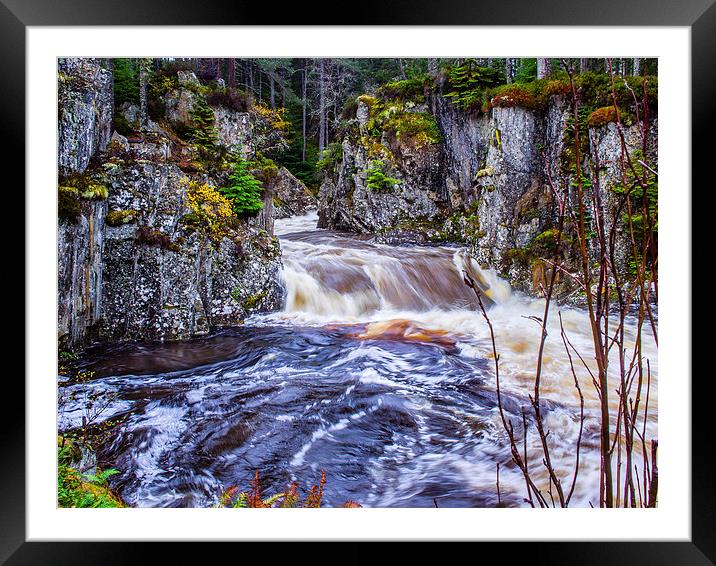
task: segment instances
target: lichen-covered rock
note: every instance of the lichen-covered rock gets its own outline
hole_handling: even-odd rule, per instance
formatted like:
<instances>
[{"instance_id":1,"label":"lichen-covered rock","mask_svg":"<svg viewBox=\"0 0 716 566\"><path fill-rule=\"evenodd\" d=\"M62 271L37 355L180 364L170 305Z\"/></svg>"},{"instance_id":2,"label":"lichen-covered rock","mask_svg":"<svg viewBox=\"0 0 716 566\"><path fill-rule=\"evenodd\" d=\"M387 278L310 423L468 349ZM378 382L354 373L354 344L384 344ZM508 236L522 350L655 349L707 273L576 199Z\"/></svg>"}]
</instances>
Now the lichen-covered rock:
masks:
<instances>
[{"instance_id":1,"label":"lichen-covered rock","mask_svg":"<svg viewBox=\"0 0 716 566\"><path fill-rule=\"evenodd\" d=\"M493 109L489 114L476 117L462 116L457 120L450 119L457 112L452 108L444 108L439 120L445 131L445 151L449 156L448 175L453 187L451 202L455 205L462 200L465 206L474 208L481 237L472 250L481 264L500 265L509 250L527 245L552 217L552 196L545 174L545 155L549 151L558 156L561 150L561 136L552 139L547 132L553 131L553 122L561 125L566 118L567 108L556 101L550 112L540 113L518 107Z\"/></svg>"},{"instance_id":2,"label":"lichen-covered rock","mask_svg":"<svg viewBox=\"0 0 716 566\"><path fill-rule=\"evenodd\" d=\"M305 185L284 167L280 167L277 175L273 183L273 209L275 218L283 218L305 214L310 210L316 208L316 198Z\"/></svg>"},{"instance_id":3,"label":"lichen-covered rock","mask_svg":"<svg viewBox=\"0 0 716 566\"><path fill-rule=\"evenodd\" d=\"M169 125L177 131L185 131L189 128L193 128L197 125L191 113L195 110L196 100L199 95L191 89L181 87L171 90L163 96L164 112L164 116Z\"/></svg>"},{"instance_id":4,"label":"lichen-covered rock","mask_svg":"<svg viewBox=\"0 0 716 566\"><path fill-rule=\"evenodd\" d=\"M239 153L245 158L254 153L250 116L247 112L239 112L220 106L213 108L215 120L214 121L218 139L218 143L231 151Z\"/></svg>"},{"instance_id":5,"label":"lichen-covered rock","mask_svg":"<svg viewBox=\"0 0 716 566\"><path fill-rule=\"evenodd\" d=\"M413 220L431 220L440 214L441 207L445 206L445 194L442 173L442 153L437 145L413 146L398 139L389 140L384 135L379 145L385 150L368 146L368 142L346 138L342 144L342 159L335 172L327 176L319 190L318 227L370 233L391 229L402 222ZM378 175L389 179L381 187L371 183L371 175Z\"/></svg>"},{"instance_id":6,"label":"lichen-covered rock","mask_svg":"<svg viewBox=\"0 0 716 566\"><path fill-rule=\"evenodd\" d=\"M103 70L96 60L63 60L60 65L60 168L61 176L58 245L58 315L60 347L67 348L83 347L93 340L173 340L204 334L216 328L240 324L249 313L280 309L283 296L279 273L281 267L279 242L255 222L245 222L235 219L220 236L206 233L197 223L187 220L191 216L187 201L187 173L179 167L194 171L198 183L211 183L205 168L195 170L196 148L182 141L172 127L190 126L197 85L191 76L179 76L179 88L168 92L161 101L168 110L167 125L152 123L141 132L125 137L115 133L109 145L112 119L111 72ZM221 108L215 109L219 142L246 149L252 142L250 125L245 115ZM121 110L128 123L136 122L136 107L127 104Z\"/></svg>"},{"instance_id":7,"label":"lichen-covered rock","mask_svg":"<svg viewBox=\"0 0 716 566\"><path fill-rule=\"evenodd\" d=\"M98 201L84 201L80 203L80 213L75 223L61 218L58 224L58 338L61 348L70 347L96 336L97 326L101 316L101 293L104 267L103 263L104 241L103 235L107 204L105 200Z\"/></svg>"},{"instance_id":8,"label":"lichen-covered rock","mask_svg":"<svg viewBox=\"0 0 716 566\"><path fill-rule=\"evenodd\" d=\"M374 233L377 241L388 243L456 242L466 244L479 263L496 268L518 289L537 293L546 272L540 258L557 222L557 209L549 177L557 188L574 182L564 165L571 145L568 133L571 110L569 102L564 96L553 95L543 109L535 110L518 107L496 107L485 113L470 113L460 110L441 94L433 94L428 102L441 134L442 142L417 148L389 137L385 131L379 143L366 144L373 122L369 105L359 100L356 120L357 132L346 136L342 145L342 160L325 178L319 193L319 227ZM612 189L621 182L621 142L616 123L590 129L589 136L583 135L582 164L585 171L598 170L603 204L609 229L617 200ZM368 189L372 156L382 152L386 157L381 174L399 182L384 190ZM625 269L629 254L628 236L621 227L617 232L615 256L621 270ZM625 141L632 155L642 147L642 123L624 127ZM655 162L657 133L655 117L650 124L648 155L650 161ZM560 275L560 293L569 294L571 282ZM595 214L588 201L588 214ZM568 248L565 259L569 262L571 252Z\"/></svg>"},{"instance_id":9,"label":"lichen-covered rock","mask_svg":"<svg viewBox=\"0 0 716 566\"><path fill-rule=\"evenodd\" d=\"M247 227L234 234L234 238L214 242L183 220L188 211L182 180L186 176L175 165L146 162L117 167L109 173L110 195L109 210L134 210L136 214L131 223L105 227L105 242L101 337L108 339L175 340L202 334L214 328L240 324L249 313L280 308L282 292L279 282L280 252L277 242Z\"/></svg>"},{"instance_id":10,"label":"lichen-covered rock","mask_svg":"<svg viewBox=\"0 0 716 566\"><path fill-rule=\"evenodd\" d=\"M246 158L254 153L254 144L250 114L246 112L239 112L223 106L210 107L214 115L213 126L216 136L217 144ZM198 126L194 114L203 95L198 91L199 83L193 73L185 73L183 79L179 76L179 88L170 90L163 98L165 119L171 127L180 132L187 132Z\"/></svg>"},{"instance_id":11,"label":"lichen-covered rock","mask_svg":"<svg viewBox=\"0 0 716 566\"><path fill-rule=\"evenodd\" d=\"M64 175L74 172L83 172L87 167L92 156L98 151L106 148L112 134L113 98L113 82L111 70L103 68L101 59L87 58L61 58L58 63L58 107L59 111L58 138L58 164L60 173Z\"/></svg>"}]
</instances>

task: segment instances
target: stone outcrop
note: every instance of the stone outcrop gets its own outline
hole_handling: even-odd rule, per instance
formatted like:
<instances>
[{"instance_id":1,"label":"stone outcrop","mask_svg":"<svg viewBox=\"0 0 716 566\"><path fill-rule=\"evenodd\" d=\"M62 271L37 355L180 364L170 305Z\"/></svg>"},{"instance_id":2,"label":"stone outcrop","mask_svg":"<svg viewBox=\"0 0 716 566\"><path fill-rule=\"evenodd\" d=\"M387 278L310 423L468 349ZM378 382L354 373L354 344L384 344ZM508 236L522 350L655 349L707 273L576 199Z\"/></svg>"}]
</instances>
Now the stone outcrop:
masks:
<instances>
[{"instance_id":1,"label":"stone outcrop","mask_svg":"<svg viewBox=\"0 0 716 566\"><path fill-rule=\"evenodd\" d=\"M247 227L215 244L182 220L188 211L185 201L186 193L182 186L185 175L175 164L149 162L112 166L107 174L109 215L125 213L127 220L105 228L104 261L105 273L102 288L102 322L99 337L113 340L122 339L174 340L204 334L215 328L240 324L250 312L278 309L281 305L282 293L279 283L280 255L278 243L268 236L259 236Z\"/></svg>"},{"instance_id":2,"label":"stone outcrop","mask_svg":"<svg viewBox=\"0 0 716 566\"><path fill-rule=\"evenodd\" d=\"M59 76L60 117L58 135L60 142L59 162L61 175L75 175L63 194L58 231L58 336L61 348L81 347L94 340L174 340L204 334L218 328L240 324L250 313L274 310L281 306L283 292L280 281L280 251L277 240L251 222L236 222L226 236L216 242L188 221L186 182L192 176L198 183L213 182L206 172L181 169L193 165L193 149L180 141L176 134L150 122L149 129L127 137L112 132L112 75L95 60L61 60ZM222 144L246 147L251 141L251 128L246 116L220 107L215 109L217 134ZM179 77L179 87L165 95L175 123L191 116L192 76ZM137 108L127 104L120 109L129 123L136 122Z\"/></svg>"},{"instance_id":3,"label":"stone outcrop","mask_svg":"<svg viewBox=\"0 0 716 566\"><path fill-rule=\"evenodd\" d=\"M98 151L106 149L112 133L112 121L114 104L112 72L102 66L101 60L88 58L82 59L60 58L58 64L58 163L60 174L66 175L72 172L83 172L87 167L92 156Z\"/></svg>"},{"instance_id":4,"label":"stone outcrop","mask_svg":"<svg viewBox=\"0 0 716 566\"><path fill-rule=\"evenodd\" d=\"M107 209L107 201L91 201L82 203L82 210L75 223L60 219L57 230L58 238L58 336L62 344L66 345L82 343L90 337L101 319L104 239L104 225Z\"/></svg>"},{"instance_id":5,"label":"stone outcrop","mask_svg":"<svg viewBox=\"0 0 716 566\"><path fill-rule=\"evenodd\" d=\"M342 158L324 179L319 195L319 226L375 234L378 241L395 244L435 242L467 244L474 257L483 265L497 268L517 288L532 292L536 283L534 265L525 260L526 252L539 236L556 224L556 208L546 172L548 167L555 184L562 187L571 180L560 170L565 147L566 124L570 117L570 105L564 97L553 95L544 109L534 110L518 107L496 107L485 113L471 114L458 109L445 97L434 93L428 102L441 134L441 142L417 148L404 146L383 134L380 142L393 156L384 173L402 181L389 190L378 192L365 188L370 163L363 136L347 135L342 142ZM591 171L596 155L605 210L611 211L615 200L610 189L621 182L620 158L621 146L615 123L590 129L583 166ZM626 141L630 151L641 149L643 124L637 123L624 128ZM654 116L650 122L650 154L656 156L657 120ZM369 110L359 103L356 118L360 132L369 119ZM626 235L622 233L617 242L617 256L626 261Z\"/></svg>"},{"instance_id":6,"label":"stone outcrop","mask_svg":"<svg viewBox=\"0 0 716 566\"><path fill-rule=\"evenodd\" d=\"M447 205L442 165L443 155L440 146L429 144L417 147L400 139L390 139L384 134L379 143L392 158L385 157L373 145L350 138L344 139L342 145L342 159L326 177L319 192L319 227L369 233L377 232L393 228L405 222L433 221ZM368 176L380 161L383 174L398 181L388 190L374 190L369 187ZM358 105L357 116L358 126L362 133L368 119L368 111L362 101ZM411 111L418 112L425 109L417 107ZM362 135L361 140L368 139Z\"/></svg>"},{"instance_id":7,"label":"stone outcrop","mask_svg":"<svg viewBox=\"0 0 716 566\"><path fill-rule=\"evenodd\" d=\"M276 218L284 218L293 216L306 214L309 210L315 209L317 203L316 198L305 185L289 171L284 167L280 167L277 175L273 182L273 216Z\"/></svg>"}]
</instances>

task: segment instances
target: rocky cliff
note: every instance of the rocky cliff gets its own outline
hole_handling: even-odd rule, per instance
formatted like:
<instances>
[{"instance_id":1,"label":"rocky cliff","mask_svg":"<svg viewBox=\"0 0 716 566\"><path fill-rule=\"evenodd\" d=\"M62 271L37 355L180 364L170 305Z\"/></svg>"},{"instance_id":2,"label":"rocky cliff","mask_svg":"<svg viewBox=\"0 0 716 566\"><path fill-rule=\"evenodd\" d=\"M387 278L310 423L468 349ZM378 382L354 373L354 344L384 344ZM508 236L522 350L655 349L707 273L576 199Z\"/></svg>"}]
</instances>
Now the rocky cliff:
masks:
<instances>
[{"instance_id":1,"label":"rocky cliff","mask_svg":"<svg viewBox=\"0 0 716 566\"><path fill-rule=\"evenodd\" d=\"M496 101L488 111L467 113L437 91L433 91L421 106L383 97L359 97L355 116L331 167L326 172L319 196L319 226L375 234L377 240L390 243L425 242L466 244L480 264L498 269L516 288L536 292L545 268L538 260L555 225L557 213L547 170L556 186L574 185L574 172L569 167L571 105L566 95L554 94L539 108L525 108L507 101ZM612 190L622 183L620 138L615 122L608 121L583 132L584 170L598 170L604 208L612 216L615 201ZM629 152L642 151L642 123L634 121L623 129ZM647 153L656 162L657 118L650 117ZM626 234L619 230L616 254L622 264L626 264ZM566 283L562 295L574 290Z\"/></svg>"},{"instance_id":2,"label":"rocky cliff","mask_svg":"<svg viewBox=\"0 0 716 566\"><path fill-rule=\"evenodd\" d=\"M269 206L259 218L242 221L232 217L215 222L212 199L226 174L220 163L202 157L195 144L183 140L180 133L196 126L196 105L203 101L194 76L179 76L154 104L164 107L143 129L138 126L138 107L126 104L121 108L122 120L134 130L124 137L113 130L112 72L98 59L64 59L59 64L60 115L59 119L58 332L61 348L84 346L91 340L173 340L203 334L217 328L239 324L249 313L277 309L281 306L280 248L271 231L273 193L268 191L264 198ZM248 152L254 141L252 116L217 104L212 107L218 156L229 150ZM293 182L290 173L285 172L279 185Z\"/></svg>"}]
</instances>

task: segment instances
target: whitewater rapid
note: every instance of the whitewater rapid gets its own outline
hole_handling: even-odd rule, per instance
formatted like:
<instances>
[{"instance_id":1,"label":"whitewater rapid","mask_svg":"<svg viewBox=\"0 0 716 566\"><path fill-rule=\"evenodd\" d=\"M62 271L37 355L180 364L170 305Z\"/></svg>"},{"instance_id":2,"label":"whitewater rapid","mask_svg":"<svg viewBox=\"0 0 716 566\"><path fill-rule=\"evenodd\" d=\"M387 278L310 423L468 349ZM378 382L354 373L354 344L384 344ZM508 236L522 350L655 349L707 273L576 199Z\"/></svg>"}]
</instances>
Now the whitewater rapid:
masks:
<instances>
[{"instance_id":1,"label":"whitewater rapid","mask_svg":"<svg viewBox=\"0 0 716 566\"><path fill-rule=\"evenodd\" d=\"M101 408L92 425L106 425L97 452L99 466L121 470L109 483L128 504L142 507L215 506L222 491L232 485L247 489L256 470L260 471L265 494L280 492L293 480L306 490L326 471L325 506L337 506L350 499L368 507L489 507L497 505L496 471L499 464L502 505L525 506L524 478L512 462L507 438L497 408L493 352L489 331L473 291L464 284L462 270L468 271L480 288L494 328L505 410L520 434L522 407L529 406L541 329L534 319L543 315L544 302L513 292L495 273L476 264L460 248L380 245L365 237L316 229L316 214L275 221L282 249L285 306L280 312L253 315L241 325L203 338L177 343L116 345L97 350L85 369L96 372L91 380L60 387L59 431L76 431L93 408ZM579 400L560 333L559 312L569 339L591 369L594 357L587 315L579 309L553 305L549 317L542 378L542 405L555 469L562 478L572 477L579 424ZM598 505L599 461L599 401L587 368L575 366L585 399L585 420L579 478L571 506ZM657 437L658 371L656 348L644 329L643 357L650 360L652 376L646 434ZM539 441L532 427L527 448L536 483L546 485L546 475L539 467ZM634 321L627 321L627 348L637 339ZM610 409L615 419L617 395Z\"/></svg>"}]
</instances>

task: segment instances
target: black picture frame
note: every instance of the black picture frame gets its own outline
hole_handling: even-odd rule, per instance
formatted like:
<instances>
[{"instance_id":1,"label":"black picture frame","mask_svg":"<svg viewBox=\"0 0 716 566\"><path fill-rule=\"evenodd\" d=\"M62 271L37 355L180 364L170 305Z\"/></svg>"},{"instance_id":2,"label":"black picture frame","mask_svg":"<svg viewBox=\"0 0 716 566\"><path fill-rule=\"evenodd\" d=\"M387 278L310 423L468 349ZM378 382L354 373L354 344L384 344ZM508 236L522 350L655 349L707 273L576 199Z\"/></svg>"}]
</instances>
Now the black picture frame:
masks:
<instances>
[{"instance_id":1,"label":"black picture frame","mask_svg":"<svg viewBox=\"0 0 716 566\"><path fill-rule=\"evenodd\" d=\"M340 16L333 5L294 3L269 12L264 4L242 1L141 0L104 1L0 0L0 79L3 136L8 143L4 153L6 179L12 173L18 176L12 187L25 187L24 169L10 165L25 162L25 35L27 26L110 25L316 25L548 25L573 26L624 25L690 27L692 46L692 154L693 186L713 193L709 163L713 160L710 130L716 122L716 76L712 62L716 53L716 5L713 0L685 0L669 3L653 3L646 0L602 0L598 4L582 0L514 0L499 2L405 0L386 2L363 1L347 16ZM711 375L687 370L682 377L686 386L691 381L692 403L692 537L690 542L601 542L489 543L509 561L594 564L716 564L716 498L714 434L708 415L712 412ZM5 406L0 413L0 562L11 564L121 564L145 558L150 546L161 552L163 562L186 561L187 546L161 543L131 543L25 542L25 387L16 370L5 376L4 390ZM692 356L713 349L714 333L693 328ZM352 543L361 548L337 550L343 561L376 555L365 543ZM708 206L693 207L693 227L708 226ZM420 544L401 550L403 564L425 552ZM693 280L692 298L705 293L707 283ZM202 546L206 554L227 545ZM314 551L300 550L301 555L316 557ZM697 185L697 178L703 178L708 185ZM25 210L22 201L15 210ZM698 242L692 229L692 242ZM22 257L15 265L23 265Z\"/></svg>"}]
</instances>

